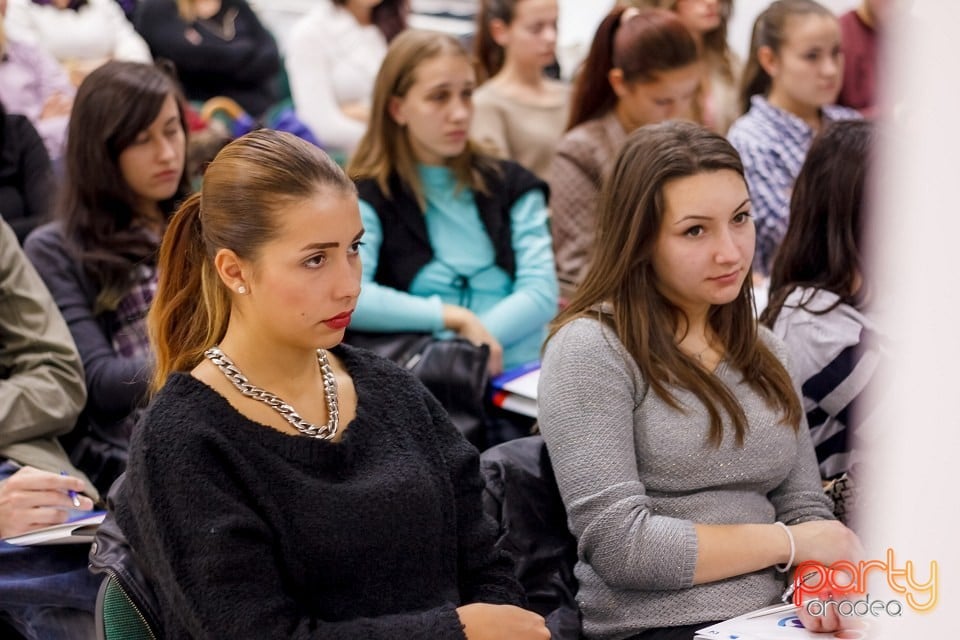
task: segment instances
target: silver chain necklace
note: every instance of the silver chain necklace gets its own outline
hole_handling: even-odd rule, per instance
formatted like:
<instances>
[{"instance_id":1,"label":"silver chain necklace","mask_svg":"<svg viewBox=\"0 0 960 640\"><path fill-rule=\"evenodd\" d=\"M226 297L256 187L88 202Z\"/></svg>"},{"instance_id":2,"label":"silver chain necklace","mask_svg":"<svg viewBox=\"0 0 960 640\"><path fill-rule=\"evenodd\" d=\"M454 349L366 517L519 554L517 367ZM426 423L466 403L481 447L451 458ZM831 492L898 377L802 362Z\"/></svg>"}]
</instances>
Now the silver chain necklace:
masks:
<instances>
[{"instance_id":1,"label":"silver chain necklace","mask_svg":"<svg viewBox=\"0 0 960 640\"><path fill-rule=\"evenodd\" d=\"M265 403L279 413L288 422L304 435L321 439L331 439L337 434L339 423L337 387L336 380L325 351L321 349L317 349L317 357L323 380L325 400L329 418L325 425L315 425L302 418L293 407L274 394L251 384L228 356L217 345L205 351L204 356L210 360L243 395Z\"/></svg>"}]
</instances>

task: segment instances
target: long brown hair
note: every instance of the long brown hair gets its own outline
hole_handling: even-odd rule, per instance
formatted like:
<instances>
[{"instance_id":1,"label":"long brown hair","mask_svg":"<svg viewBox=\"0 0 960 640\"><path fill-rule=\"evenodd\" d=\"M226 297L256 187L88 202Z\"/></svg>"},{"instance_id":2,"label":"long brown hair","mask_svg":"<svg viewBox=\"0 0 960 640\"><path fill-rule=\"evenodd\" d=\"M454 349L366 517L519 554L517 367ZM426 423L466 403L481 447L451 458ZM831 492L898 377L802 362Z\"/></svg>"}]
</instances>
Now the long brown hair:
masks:
<instances>
[{"instance_id":1,"label":"long brown hair","mask_svg":"<svg viewBox=\"0 0 960 640\"><path fill-rule=\"evenodd\" d=\"M72 108L65 152L66 177L62 184L61 202L58 215L63 224L65 240L70 250L77 254L85 273L98 290L94 308L97 313L114 309L129 289L130 272L138 263L154 263L159 240L141 226L134 224L137 198L123 176L119 164L119 155L155 120L168 97L173 96L178 106L181 127L185 136L188 130L180 91L175 81L168 72L152 65L111 60L90 73L80 85ZM159 203L162 212L167 216L190 190L185 168L181 174L178 190L171 199Z\"/></svg>"},{"instance_id":2,"label":"long brown hair","mask_svg":"<svg viewBox=\"0 0 960 640\"><path fill-rule=\"evenodd\" d=\"M614 107L618 100L609 81L610 69L620 69L627 83L655 81L658 73L688 66L697 62L699 54L693 37L677 16L663 9L634 9L627 7L614 7L601 22L590 46L590 50L577 76L570 105L570 119L566 126L568 130L602 115Z\"/></svg>"},{"instance_id":3,"label":"long brown hair","mask_svg":"<svg viewBox=\"0 0 960 640\"><path fill-rule=\"evenodd\" d=\"M490 25L493 20L499 20L508 26L513 22L516 12L516 6L524 0L480 0L476 20L476 27L474 39L474 53L476 60L477 73L479 82L483 82L499 73L505 61L505 49L494 40L491 30Z\"/></svg>"},{"instance_id":4,"label":"long brown hair","mask_svg":"<svg viewBox=\"0 0 960 640\"><path fill-rule=\"evenodd\" d=\"M277 211L291 204L309 198L319 190L329 188L355 194L355 186L323 151L291 134L269 130L257 130L225 146L207 168L201 191L190 196L171 219L160 249L158 288L148 316L148 327L156 361L151 387L156 392L171 372L190 370L200 362L204 351L221 340L226 330L230 312L230 298L214 267L213 260L218 249L229 248L242 258L255 259L261 246L277 235Z\"/></svg>"},{"instance_id":5,"label":"long brown hair","mask_svg":"<svg viewBox=\"0 0 960 640\"><path fill-rule=\"evenodd\" d=\"M673 386L689 390L704 404L710 416L710 441L719 446L723 432L722 411L732 420L738 444L742 444L747 426L744 410L726 385L677 347L677 330L688 324L684 313L662 294L651 262L664 214L663 188L668 181L705 172L728 170L744 176L743 166L737 153L725 138L693 123L671 121L639 128L627 138L601 191L596 217L596 231L590 268L570 302L551 325L550 338L566 323L581 317L600 317L612 330L636 362L640 372L653 391L674 408L681 409L668 387ZM788 373L778 359L759 339L749 273L735 301L709 309L708 324L723 345L726 360L742 373L744 381L774 407L782 412L784 421L797 430L801 416L801 407Z\"/></svg>"},{"instance_id":6,"label":"long brown hair","mask_svg":"<svg viewBox=\"0 0 960 640\"><path fill-rule=\"evenodd\" d=\"M779 54L786 37L786 24L789 17L801 15L816 15L834 17L831 11L813 0L775 0L756 19L753 26L749 53L743 72L740 97L741 108L744 113L750 109L750 100L753 95L767 95L771 89L772 79L759 62L759 49L768 46L775 54Z\"/></svg>"},{"instance_id":7,"label":"long brown hair","mask_svg":"<svg viewBox=\"0 0 960 640\"><path fill-rule=\"evenodd\" d=\"M407 28L408 0L384 0L372 9L371 16L371 21L381 32L389 44L397 35ZM347 4L347 0L332 0L335 5L343 6Z\"/></svg>"},{"instance_id":8,"label":"long brown hair","mask_svg":"<svg viewBox=\"0 0 960 640\"><path fill-rule=\"evenodd\" d=\"M376 180L382 192L390 197L389 180L392 173L396 173L402 183L414 195L422 210L425 210L425 200L417 166L417 160L406 129L394 120L390 112L391 99L404 97L417 80L417 69L426 61L445 55L462 57L469 62L470 56L459 41L449 35L427 31L411 29L399 35L391 44L375 80L368 128L347 165L347 173L355 180L371 178ZM480 172L496 166L492 159L479 151L471 141L462 153L449 161L459 186L486 193L486 185Z\"/></svg>"},{"instance_id":9,"label":"long brown hair","mask_svg":"<svg viewBox=\"0 0 960 640\"><path fill-rule=\"evenodd\" d=\"M703 35L703 48L702 55L704 59L713 68L719 69L722 77L732 83L735 79L733 67L733 55L727 39L728 24L733 8L733 0L719 0L720 23L718 27ZM619 4L630 6L660 8L675 11L679 0L620 0Z\"/></svg>"},{"instance_id":10,"label":"long brown hair","mask_svg":"<svg viewBox=\"0 0 960 640\"><path fill-rule=\"evenodd\" d=\"M833 122L814 139L792 191L788 229L774 259L771 274L769 302L760 320L772 328L786 299L796 287L805 287L830 291L838 296L837 304L842 302L853 305L866 296L869 280L864 275L865 251L866 186L870 165L874 127L870 122L862 120ZM831 309L819 309L811 313L825 313ZM857 279L861 285L855 294Z\"/></svg>"}]
</instances>

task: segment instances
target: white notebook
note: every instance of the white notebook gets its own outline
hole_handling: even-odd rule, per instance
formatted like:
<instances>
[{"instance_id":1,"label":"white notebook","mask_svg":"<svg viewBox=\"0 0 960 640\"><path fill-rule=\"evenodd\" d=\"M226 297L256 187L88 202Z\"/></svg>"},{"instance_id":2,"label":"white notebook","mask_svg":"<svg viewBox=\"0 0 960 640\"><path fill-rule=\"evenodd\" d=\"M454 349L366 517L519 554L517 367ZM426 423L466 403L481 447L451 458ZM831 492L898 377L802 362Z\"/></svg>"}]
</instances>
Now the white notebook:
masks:
<instances>
[{"instance_id":1,"label":"white notebook","mask_svg":"<svg viewBox=\"0 0 960 640\"><path fill-rule=\"evenodd\" d=\"M775 605L733 618L706 628L698 630L694 640L832 640L836 639L857 640L867 638L867 622L858 619L855 623L862 628L856 629L847 629L834 633L815 633L804 628L796 614L796 607L791 603L783 605Z\"/></svg>"},{"instance_id":2,"label":"white notebook","mask_svg":"<svg viewBox=\"0 0 960 640\"><path fill-rule=\"evenodd\" d=\"M24 534L2 539L8 544L24 546L91 543L98 527L105 518L106 511L95 511L64 523L36 530Z\"/></svg>"}]
</instances>

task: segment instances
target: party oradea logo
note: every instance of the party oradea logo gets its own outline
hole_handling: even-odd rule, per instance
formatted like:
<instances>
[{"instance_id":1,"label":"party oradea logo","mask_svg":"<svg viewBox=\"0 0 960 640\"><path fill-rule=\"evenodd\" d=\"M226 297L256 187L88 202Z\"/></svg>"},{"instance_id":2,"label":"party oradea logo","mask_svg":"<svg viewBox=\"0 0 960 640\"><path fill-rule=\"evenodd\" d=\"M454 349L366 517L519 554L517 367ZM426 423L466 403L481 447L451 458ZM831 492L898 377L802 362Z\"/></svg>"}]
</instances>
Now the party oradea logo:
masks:
<instances>
[{"instance_id":1,"label":"party oradea logo","mask_svg":"<svg viewBox=\"0 0 960 640\"><path fill-rule=\"evenodd\" d=\"M909 611L924 613L931 611L938 602L938 562L930 561L929 568L916 566L910 559L898 566L893 548L887 548L885 560L838 561L828 566L814 562L803 562L797 566L794 579L793 603L804 608L811 616L820 617L833 610L841 617L876 618L883 616L897 618Z\"/></svg>"}]
</instances>

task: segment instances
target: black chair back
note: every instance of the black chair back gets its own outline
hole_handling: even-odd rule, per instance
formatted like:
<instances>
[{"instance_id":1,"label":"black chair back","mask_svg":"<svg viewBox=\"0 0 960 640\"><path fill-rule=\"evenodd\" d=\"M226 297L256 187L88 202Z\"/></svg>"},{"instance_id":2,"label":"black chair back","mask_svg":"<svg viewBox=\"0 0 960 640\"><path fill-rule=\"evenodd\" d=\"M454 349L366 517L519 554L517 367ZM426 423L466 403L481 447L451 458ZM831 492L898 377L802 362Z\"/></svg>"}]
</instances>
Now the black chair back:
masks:
<instances>
[{"instance_id":1,"label":"black chair back","mask_svg":"<svg viewBox=\"0 0 960 640\"><path fill-rule=\"evenodd\" d=\"M541 436L535 435L509 441L488 449L481 454L480 463L486 486L483 494L484 510L499 523L500 533L498 544L514 558L518 580L526 591L530 608L546 618L554 640L579 640L581 632L579 609L576 602L577 582L573 572L577 557L575 539L568 529L566 513L560 496L545 445Z\"/></svg>"}]
</instances>

